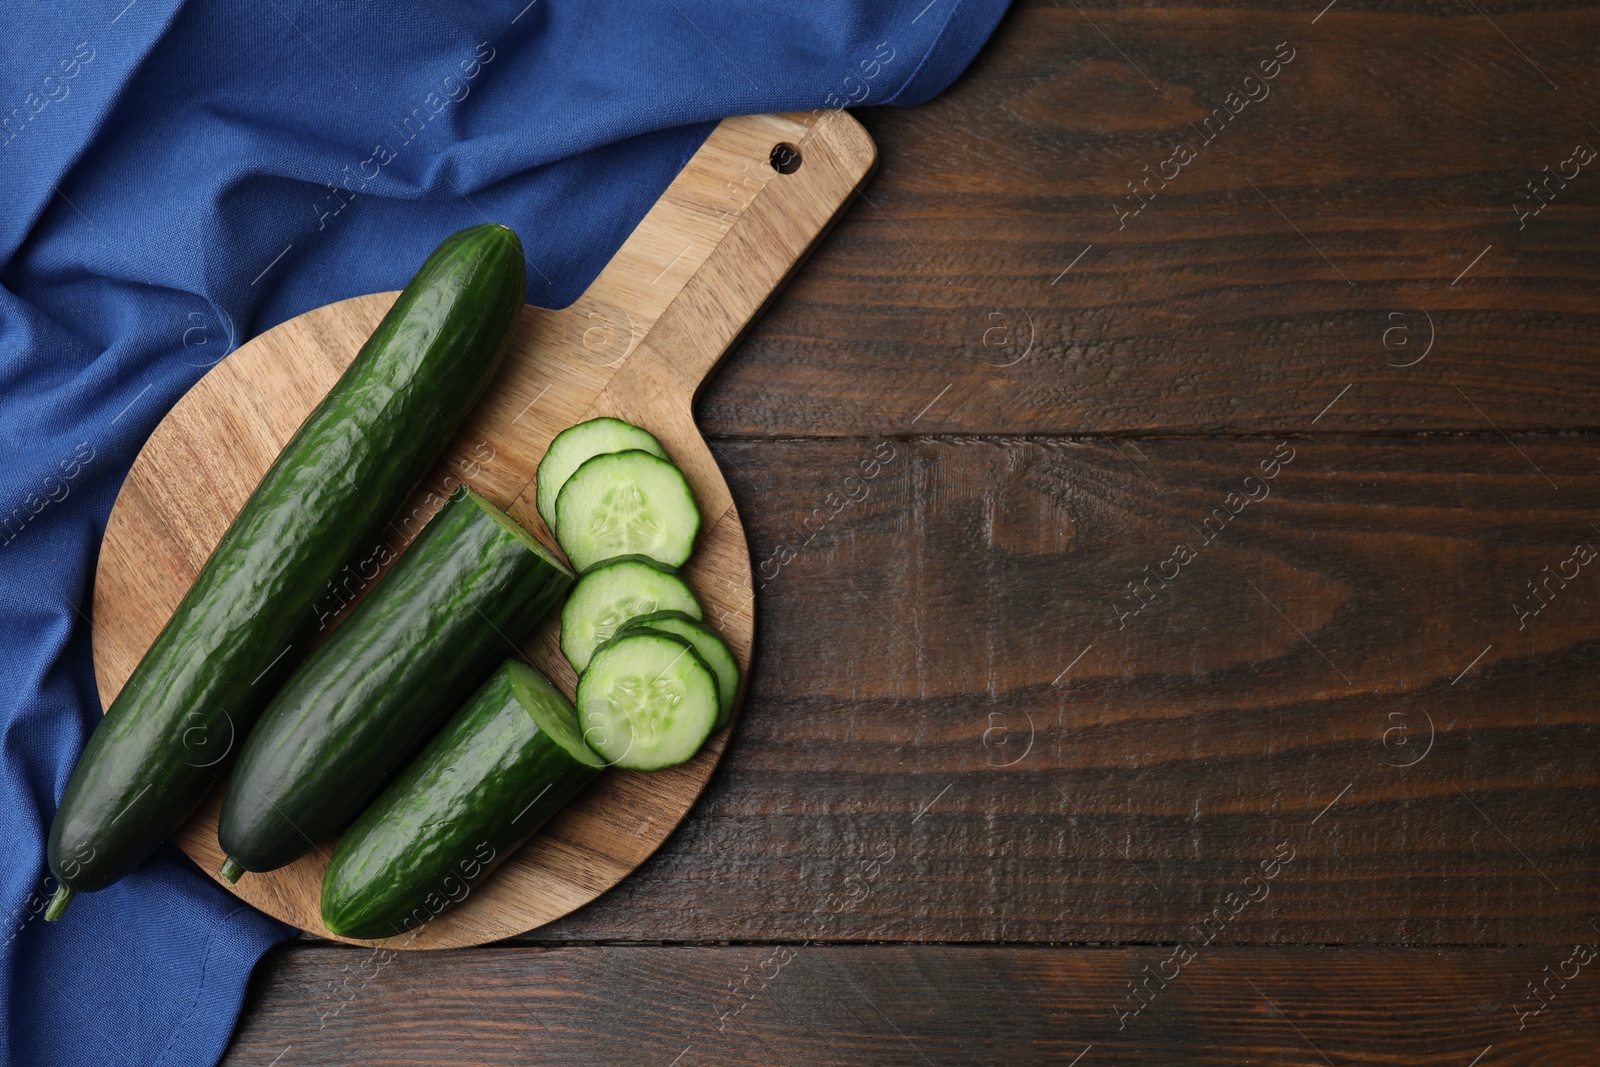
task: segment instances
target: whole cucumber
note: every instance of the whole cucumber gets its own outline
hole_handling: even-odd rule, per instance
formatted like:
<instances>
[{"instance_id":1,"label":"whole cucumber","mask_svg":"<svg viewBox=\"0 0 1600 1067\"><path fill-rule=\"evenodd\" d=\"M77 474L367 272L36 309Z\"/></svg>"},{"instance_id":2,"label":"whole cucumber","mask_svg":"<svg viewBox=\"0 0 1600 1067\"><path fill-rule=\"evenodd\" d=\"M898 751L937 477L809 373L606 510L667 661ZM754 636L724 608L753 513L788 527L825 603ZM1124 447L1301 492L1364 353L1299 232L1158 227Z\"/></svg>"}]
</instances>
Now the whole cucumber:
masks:
<instances>
[{"instance_id":1,"label":"whole cucumber","mask_svg":"<svg viewBox=\"0 0 1600 1067\"><path fill-rule=\"evenodd\" d=\"M575 576L534 538L479 493L462 486L371 593L278 692L243 747L222 806L217 836L228 859L221 873L231 881L245 871L269 871L288 864L349 825L497 666L562 598Z\"/></svg>"},{"instance_id":2,"label":"whole cucumber","mask_svg":"<svg viewBox=\"0 0 1600 1067\"><path fill-rule=\"evenodd\" d=\"M102 889L140 863L188 817L221 773L222 753L244 736L321 623L317 605L343 567L373 550L385 525L436 459L494 374L525 296L522 244L506 227L483 224L454 234L427 259L331 391L302 424L254 491L92 735L70 778L51 828L48 863L61 884L46 914L57 919L75 892Z\"/></svg>"},{"instance_id":3,"label":"whole cucumber","mask_svg":"<svg viewBox=\"0 0 1600 1067\"><path fill-rule=\"evenodd\" d=\"M364 939L390 938L424 923L461 899L603 769L603 761L583 742L572 705L539 672L514 659L497 671L427 748L363 814L338 844L324 878L321 907L324 924L340 936Z\"/></svg>"}]
</instances>

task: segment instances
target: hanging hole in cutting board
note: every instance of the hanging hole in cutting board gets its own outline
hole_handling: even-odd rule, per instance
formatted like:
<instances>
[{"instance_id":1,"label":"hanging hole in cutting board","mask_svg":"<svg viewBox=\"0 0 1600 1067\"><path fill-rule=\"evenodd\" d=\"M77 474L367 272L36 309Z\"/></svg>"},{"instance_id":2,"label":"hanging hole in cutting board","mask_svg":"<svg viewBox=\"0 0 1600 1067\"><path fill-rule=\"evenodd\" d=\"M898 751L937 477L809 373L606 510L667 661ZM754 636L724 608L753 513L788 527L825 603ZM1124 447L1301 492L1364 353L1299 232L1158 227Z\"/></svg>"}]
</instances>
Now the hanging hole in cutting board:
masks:
<instances>
[{"instance_id":1,"label":"hanging hole in cutting board","mask_svg":"<svg viewBox=\"0 0 1600 1067\"><path fill-rule=\"evenodd\" d=\"M801 167L802 159L799 150L795 145L787 142L780 142L774 146L769 157L769 163L778 174L787 175L795 173Z\"/></svg>"}]
</instances>

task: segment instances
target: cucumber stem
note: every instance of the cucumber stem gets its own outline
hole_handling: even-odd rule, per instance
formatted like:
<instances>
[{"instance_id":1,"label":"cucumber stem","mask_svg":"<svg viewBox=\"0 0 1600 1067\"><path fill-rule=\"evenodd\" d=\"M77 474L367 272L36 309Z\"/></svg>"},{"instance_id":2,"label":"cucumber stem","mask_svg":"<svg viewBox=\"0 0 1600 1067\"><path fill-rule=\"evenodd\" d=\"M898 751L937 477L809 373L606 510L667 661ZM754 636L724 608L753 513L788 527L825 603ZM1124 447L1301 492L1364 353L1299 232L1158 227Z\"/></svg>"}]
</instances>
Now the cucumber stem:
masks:
<instances>
[{"instance_id":1,"label":"cucumber stem","mask_svg":"<svg viewBox=\"0 0 1600 1067\"><path fill-rule=\"evenodd\" d=\"M45 920L49 922L58 921L75 895L75 891L61 884L53 895L44 913Z\"/></svg>"},{"instance_id":2,"label":"cucumber stem","mask_svg":"<svg viewBox=\"0 0 1600 1067\"><path fill-rule=\"evenodd\" d=\"M226 857L224 862L219 869L219 875L230 884L235 884L246 870L232 857Z\"/></svg>"}]
</instances>

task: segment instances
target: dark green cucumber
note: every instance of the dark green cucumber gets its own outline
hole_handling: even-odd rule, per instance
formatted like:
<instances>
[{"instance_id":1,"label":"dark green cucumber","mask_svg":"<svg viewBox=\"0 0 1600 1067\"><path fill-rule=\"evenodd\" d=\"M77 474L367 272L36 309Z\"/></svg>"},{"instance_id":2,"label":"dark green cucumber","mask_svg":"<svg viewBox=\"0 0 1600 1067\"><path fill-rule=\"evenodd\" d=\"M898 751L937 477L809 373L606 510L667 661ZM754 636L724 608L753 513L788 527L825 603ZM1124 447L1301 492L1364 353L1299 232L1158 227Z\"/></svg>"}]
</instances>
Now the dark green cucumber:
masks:
<instances>
[{"instance_id":1,"label":"dark green cucumber","mask_svg":"<svg viewBox=\"0 0 1600 1067\"><path fill-rule=\"evenodd\" d=\"M281 689L244 745L222 806L217 837L228 859L223 872L232 881L243 871L270 871L291 862L348 826L493 670L561 599L574 581L572 573L520 526L476 492L462 486L372 592Z\"/></svg>"},{"instance_id":2,"label":"dark green cucumber","mask_svg":"<svg viewBox=\"0 0 1600 1067\"><path fill-rule=\"evenodd\" d=\"M321 901L323 921L337 935L362 939L391 938L424 923L461 899L601 771L604 762L580 738L573 706L537 671L518 661L510 661L490 679L394 783L366 810L339 843L324 877Z\"/></svg>"},{"instance_id":3,"label":"dark green cucumber","mask_svg":"<svg viewBox=\"0 0 1600 1067\"><path fill-rule=\"evenodd\" d=\"M524 301L524 261L520 241L504 226L482 225L452 235L423 265L325 399L312 411L258 485L91 737L67 785L50 832L49 865L61 884L49 911L57 918L74 892L102 889L133 869L185 820L221 773L223 756L243 737L322 623L318 606L343 567L373 554L386 524L434 461L491 379Z\"/></svg>"}]
</instances>

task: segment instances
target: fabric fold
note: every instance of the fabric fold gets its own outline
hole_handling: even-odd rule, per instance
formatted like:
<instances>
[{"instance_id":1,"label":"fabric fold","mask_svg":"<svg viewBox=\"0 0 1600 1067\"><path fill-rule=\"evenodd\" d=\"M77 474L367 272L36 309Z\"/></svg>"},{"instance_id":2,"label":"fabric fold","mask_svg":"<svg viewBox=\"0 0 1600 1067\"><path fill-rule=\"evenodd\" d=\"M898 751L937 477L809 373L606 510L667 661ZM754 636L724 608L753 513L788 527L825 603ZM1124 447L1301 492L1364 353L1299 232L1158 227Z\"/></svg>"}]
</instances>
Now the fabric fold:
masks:
<instances>
[{"instance_id":1,"label":"fabric fold","mask_svg":"<svg viewBox=\"0 0 1600 1067\"><path fill-rule=\"evenodd\" d=\"M971 60L1002 14L1006 0L714 4L708 0L540 0L441 6L414 0L359 4L95 0L57 9L5 4L7 39L0 42L0 499L1 805L0 892L11 917L0 955L0 1064L20 1067L95 1064L207 1065L221 1056L256 959L294 932L238 903L170 845L117 886L78 898L60 924L42 922L43 901L54 887L42 855L52 814L85 739L100 717L89 620L95 560L114 498L141 445L182 393L244 340L296 314L352 295L400 288L442 237L487 218L516 228L528 253L528 301L557 308L577 299L721 117L729 115L923 102L945 89Z\"/></svg>"}]
</instances>

